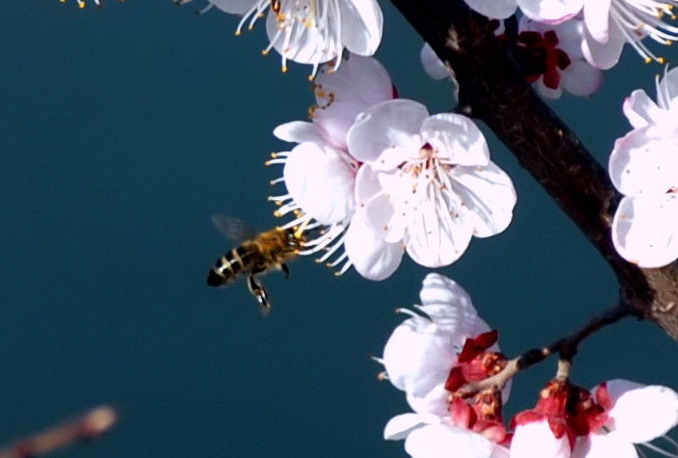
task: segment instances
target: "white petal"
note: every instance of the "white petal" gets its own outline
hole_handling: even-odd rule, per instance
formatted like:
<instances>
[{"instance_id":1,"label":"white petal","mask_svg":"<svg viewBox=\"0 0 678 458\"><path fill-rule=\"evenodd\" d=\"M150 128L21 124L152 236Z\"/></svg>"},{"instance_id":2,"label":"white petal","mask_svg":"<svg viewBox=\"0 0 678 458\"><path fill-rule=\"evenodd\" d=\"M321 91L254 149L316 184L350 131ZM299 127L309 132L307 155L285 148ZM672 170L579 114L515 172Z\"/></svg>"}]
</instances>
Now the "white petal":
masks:
<instances>
[{"instance_id":1,"label":"white petal","mask_svg":"<svg viewBox=\"0 0 678 458\"><path fill-rule=\"evenodd\" d=\"M607 381L607 387L614 406L609 413L610 419L606 426L611 427L621 440L637 443L648 442L666 433L678 424L678 394L673 390L667 387L658 385L643 385L620 379Z\"/></svg>"},{"instance_id":2,"label":"white petal","mask_svg":"<svg viewBox=\"0 0 678 458\"><path fill-rule=\"evenodd\" d=\"M335 147L345 151L348 149L347 144L347 134L356 117L366 107L363 102L355 100L340 100L334 102L326 108L319 108L314 111L313 118L314 123L322 133L322 137Z\"/></svg>"},{"instance_id":3,"label":"white petal","mask_svg":"<svg viewBox=\"0 0 678 458\"><path fill-rule=\"evenodd\" d=\"M559 99L562 95L562 88L560 85L554 89L550 88L545 85L543 79L542 75L534 84L539 92L545 99L554 100Z\"/></svg>"},{"instance_id":4,"label":"white petal","mask_svg":"<svg viewBox=\"0 0 678 458\"><path fill-rule=\"evenodd\" d=\"M432 424L412 431L406 440L405 445L406 452L413 458L448 458L453 457L476 458L489 458L493 452L494 444L479 434L471 431L443 424Z\"/></svg>"},{"instance_id":5,"label":"white petal","mask_svg":"<svg viewBox=\"0 0 678 458\"><path fill-rule=\"evenodd\" d=\"M675 101L676 98L678 98L678 67L674 67L674 68L666 72L659 85L660 86L659 90L660 90L668 96L669 101Z\"/></svg>"},{"instance_id":6,"label":"white petal","mask_svg":"<svg viewBox=\"0 0 678 458\"><path fill-rule=\"evenodd\" d=\"M383 353L383 362L390 381L395 387L417 397L425 397L437 386L445 383L450 371L457 361L456 352L451 342L456 336L447 332L441 332L434 322L430 321L425 317L408 319L396 328L385 345Z\"/></svg>"},{"instance_id":7,"label":"white petal","mask_svg":"<svg viewBox=\"0 0 678 458\"><path fill-rule=\"evenodd\" d=\"M615 33L617 26L613 23L611 26L612 31L610 32L609 39L605 42L596 41L591 35L587 28L585 32L585 38L582 44L582 51L587 61L593 66L602 70L607 70L615 66L618 62L622 52L625 40L621 32Z\"/></svg>"},{"instance_id":8,"label":"white petal","mask_svg":"<svg viewBox=\"0 0 678 458\"><path fill-rule=\"evenodd\" d=\"M474 228L474 220L463 217L458 198L449 192L435 197L433 196L420 202L414 215L408 215L407 231L404 237L407 252L413 260L423 266L433 268L449 265L461 257L466 250L472 237Z\"/></svg>"},{"instance_id":9,"label":"white petal","mask_svg":"<svg viewBox=\"0 0 678 458\"><path fill-rule=\"evenodd\" d=\"M420 59L425 71L431 79L440 80L450 78L451 74L448 68L437 56L428 43L424 43L420 53Z\"/></svg>"},{"instance_id":10,"label":"white petal","mask_svg":"<svg viewBox=\"0 0 678 458\"><path fill-rule=\"evenodd\" d=\"M624 197L621 202L615 214L612 225L612 234L614 246L620 255L626 260L642 267L651 268L661 267L670 263L678 258L678 202L674 194L664 197L649 196L639 197Z\"/></svg>"},{"instance_id":11,"label":"white petal","mask_svg":"<svg viewBox=\"0 0 678 458\"><path fill-rule=\"evenodd\" d=\"M610 14L611 0L587 0L584 5L584 20L588 31L593 39L600 43L606 43L610 37Z\"/></svg>"},{"instance_id":12,"label":"white petal","mask_svg":"<svg viewBox=\"0 0 678 458\"><path fill-rule=\"evenodd\" d=\"M583 60L573 60L567 68L561 71L561 81L560 83L564 90L576 96L590 96L599 89L602 84L602 71L592 66L587 62Z\"/></svg>"},{"instance_id":13,"label":"white petal","mask_svg":"<svg viewBox=\"0 0 678 458\"><path fill-rule=\"evenodd\" d=\"M362 216L356 212L346 233L344 241L344 246L349 258L356 269L363 277L377 281L385 279L392 275L398 267L404 253L403 248L398 244L391 244L384 241L382 237L366 224Z\"/></svg>"},{"instance_id":14,"label":"white petal","mask_svg":"<svg viewBox=\"0 0 678 458\"><path fill-rule=\"evenodd\" d=\"M518 0L517 2L523 13L531 19L543 22L563 21L576 15L582 8L584 4L584 0Z\"/></svg>"},{"instance_id":15,"label":"white petal","mask_svg":"<svg viewBox=\"0 0 678 458\"><path fill-rule=\"evenodd\" d=\"M323 138L317 128L313 123L301 121L293 121L277 126L272 133L278 138L284 141L297 143L310 142L323 143Z\"/></svg>"},{"instance_id":16,"label":"white petal","mask_svg":"<svg viewBox=\"0 0 678 458\"><path fill-rule=\"evenodd\" d=\"M412 100L398 99L383 102L372 106L359 115L354 124L348 132L348 142L349 153L358 160L365 162L375 162L384 151L397 147L412 149L412 154L416 154L422 145L419 132L424 119L428 117L428 112L425 106Z\"/></svg>"},{"instance_id":17,"label":"white petal","mask_svg":"<svg viewBox=\"0 0 678 458\"><path fill-rule=\"evenodd\" d=\"M467 166L476 165L487 165L489 161L489 149L485 137L475 123L466 116L450 113L434 115L425 119L421 127L421 134L424 141L429 143L434 149L438 150L437 156L454 164Z\"/></svg>"},{"instance_id":18,"label":"white petal","mask_svg":"<svg viewBox=\"0 0 678 458\"><path fill-rule=\"evenodd\" d=\"M412 431L428 424L434 424L440 422L440 418L434 415L429 414L407 413L392 417L384 428L384 440L401 440L406 438L410 433Z\"/></svg>"},{"instance_id":19,"label":"white petal","mask_svg":"<svg viewBox=\"0 0 678 458\"><path fill-rule=\"evenodd\" d=\"M373 0L345 0L340 2L341 22L341 34L342 40L346 48L353 53L365 56L369 56L375 53L381 41L383 24L383 17L382 12L377 2Z\"/></svg>"},{"instance_id":20,"label":"white petal","mask_svg":"<svg viewBox=\"0 0 678 458\"><path fill-rule=\"evenodd\" d=\"M637 458L638 455L633 444L618 434L591 434L591 435L577 438L571 458Z\"/></svg>"},{"instance_id":21,"label":"white petal","mask_svg":"<svg viewBox=\"0 0 678 458\"><path fill-rule=\"evenodd\" d=\"M511 443L510 452L510 458L570 458L570 445L566 435L560 438L556 438L550 428L547 421L543 420L528 423L517 426Z\"/></svg>"},{"instance_id":22,"label":"white petal","mask_svg":"<svg viewBox=\"0 0 678 458\"><path fill-rule=\"evenodd\" d=\"M475 316L476 312L469 295L457 282L443 275L436 273L430 273L425 277L420 294L421 305L438 304L442 303L462 309L471 311Z\"/></svg>"},{"instance_id":23,"label":"white petal","mask_svg":"<svg viewBox=\"0 0 678 458\"><path fill-rule=\"evenodd\" d=\"M353 193L355 180L353 171L343 160L340 152L329 147L324 148L316 143L306 142L295 147L290 153L286 161L283 174L288 191L301 209L323 224L331 224L340 222L351 216L354 210L354 197Z\"/></svg>"},{"instance_id":24,"label":"white petal","mask_svg":"<svg viewBox=\"0 0 678 458\"><path fill-rule=\"evenodd\" d=\"M319 97L316 91L316 100L319 105L325 104L327 95L332 93L332 98L336 101L350 100L363 103L365 109L374 104L393 98L393 84L387 71L379 61L373 58L356 55L351 55L343 60L339 68L335 71L333 65L326 65L320 71L316 79L316 88L322 90L323 97Z\"/></svg>"},{"instance_id":25,"label":"white petal","mask_svg":"<svg viewBox=\"0 0 678 458\"><path fill-rule=\"evenodd\" d=\"M514 14L517 7L516 0L465 0L469 7L479 13L490 18L499 19L505 19Z\"/></svg>"},{"instance_id":26,"label":"white petal","mask_svg":"<svg viewBox=\"0 0 678 458\"><path fill-rule=\"evenodd\" d=\"M645 127L651 124L656 124L667 113L660 109L644 90L640 89L632 92L630 96L624 100L623 111L632 126L637 129Z\"/></svg>"},{"instance_id":27,"label":"white petal","mask_svg":"<svg viewBox=\"0 0 678 458\"><path fill-rule=\"evenodd\" d=\"M653 194L662 195L678 185L678 156L675 144L671 139L656 139L652 137L652 126L634 130L622 138L616 140L609 162L609 171L613 184L625 195L637 196Z\"/></svg>"},{"instance_id":28,"label":"white petal","mask_svg":"<svg viewBox=\"0 0 678 458\"><path fill-rule=\"evenodd\" d=\"M469 220L474 229L474 235L478 237L488 237L499 233L505 230L512 220L512 212L517 200L515 189L509 176L491 161L486 167L457 167L451 171L452 189L460 197L464 210L464 218Z\"/></svg>"},{"instance_id":29,"label":"white petal","mask_svg":"<svg viewBox=\"0 0 678 458\"><path fill-rule=\"evenodd\" d=\"M427 393L423 396L418 396L411 392L406 392L406 398L409 405L415 412L432 414L439 417L443 417L449 414L448 410L449 406L447 399L448 399L449 393L445 388L445 383L444 382L435 386Z\"/></svg>"}]
</instances>

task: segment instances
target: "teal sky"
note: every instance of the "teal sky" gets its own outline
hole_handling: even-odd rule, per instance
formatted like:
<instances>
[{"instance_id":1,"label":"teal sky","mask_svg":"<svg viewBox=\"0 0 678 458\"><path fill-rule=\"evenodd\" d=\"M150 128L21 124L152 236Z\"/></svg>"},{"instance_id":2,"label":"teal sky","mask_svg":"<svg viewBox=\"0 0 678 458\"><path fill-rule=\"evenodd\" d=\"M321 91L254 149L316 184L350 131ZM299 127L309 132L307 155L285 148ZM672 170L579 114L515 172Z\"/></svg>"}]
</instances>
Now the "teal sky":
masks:
<instances>
[{"instance_id":1,"label":"teal sky","mask_svg":"<svg viewBox=\"0 0 678 458\"><path fill-rule=\"evenodd\" d=\"M122 412L119 426L103 441L60 456L131 457L289 457L404 456L402 443L385 443L381 430L391 416L409 411L402 393L375 378L381 368L369 358L380 353L391 330L402 320L392 309L416 303L425 270L407 260L391 279L372 284L352 271L340 278L308 259L294 261L290 280L277 273L265 277L274 307L269 319L261 317L243 282L216 291L203 284L213 260L232 246L210 225L213 212L237 216L264 230L277 223L266 197L276 191L268 185L282 170L262 165L270 153L287 147L270 134L282 122L305 118L312 96L307 79L309 67L294 65L282 75L276 54L263 58L259 52L267 44L262 22L253 32L233 37L237 18L215 11L195 17L200 0L179 8L167 0L108 0L104 8L79 10L73 0L8 1L0 18L0 209L2 221L0 285L0 443L102 403L112 403ZM464 258L440 271L462 284L487 322L500 330L500 344L508 356L551 342L615 301L616 287L612 274L594 249L487 129L494 160L512 175L519 197L512 226L498 237L474 241ZM674 343L652 324L629 321L601 332L582 347L574 368L574 381L585 386L618 377L678 387L678 354ZM621 66L606 75L605 87L589 101L566 96L554 105L604 164L614 140L630 129L620 109L624 96L643 86L654 96L654 75L662 70L628 51ZM421 100L435 113L452 107L448 84L429 80L417 62L421 41L390 5L382 2L386 16L383 42L377 56L390 71L401 97ZM516 377L507 415L532 406L538 390L556 371L553 360ZM666 57L678 57L670 47Z\"/></svg>"}]
</instances>

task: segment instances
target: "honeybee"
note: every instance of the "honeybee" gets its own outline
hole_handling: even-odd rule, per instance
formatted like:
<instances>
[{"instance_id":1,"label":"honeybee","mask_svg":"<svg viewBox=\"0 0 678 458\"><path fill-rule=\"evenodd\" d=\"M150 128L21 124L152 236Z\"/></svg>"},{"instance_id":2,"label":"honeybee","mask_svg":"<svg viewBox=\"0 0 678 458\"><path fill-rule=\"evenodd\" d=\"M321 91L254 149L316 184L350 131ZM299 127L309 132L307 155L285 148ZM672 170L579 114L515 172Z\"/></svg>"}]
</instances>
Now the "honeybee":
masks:
<instances>
[{"instance_id":1,"label":"honeybee","mask_svg":"<svg viewBox=\"0 0 678 458\"><path fill-rule=\"evenodd\" d=\"M249 290L255 297L260 305L263 315L269 315L271 307L269 297L267 292L257 276L270 270L277 269L282 270L288 279L290 271L286 263L297 256L307 240L303 233L305 226L287 229L275 228L264 232L258 233L237 218L226 217L222 215L213 215L212 220L219 230L230 239L241 241L240 245L226 253L217 260L207 276L207 285L214 287L225 286L242 275L247 275L247 285Z\"/></svg>"}]
</instances>

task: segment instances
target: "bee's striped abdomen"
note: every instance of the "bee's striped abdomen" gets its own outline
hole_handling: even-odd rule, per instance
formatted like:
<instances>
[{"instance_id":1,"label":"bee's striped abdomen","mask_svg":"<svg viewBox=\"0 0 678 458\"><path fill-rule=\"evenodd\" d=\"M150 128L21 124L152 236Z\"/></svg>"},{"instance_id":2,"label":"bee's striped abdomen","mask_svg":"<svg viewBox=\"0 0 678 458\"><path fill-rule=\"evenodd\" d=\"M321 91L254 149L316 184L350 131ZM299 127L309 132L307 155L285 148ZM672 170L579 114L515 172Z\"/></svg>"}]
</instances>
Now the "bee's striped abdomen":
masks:
<instances>
[{"instance_id":1,"label":"bee's striped abdomen","mask_svg":"<svg viewBox=\"0 0 678 458\"><path fill-rule=\"evenodd\" d=\"M210 271L207 278L207 285L216 287L223 285L234 279L240 273L247 270L250 256L249 251L243 246L239 246L225 254L216 261L214 266Z\"/></svg>"}]
</instances>

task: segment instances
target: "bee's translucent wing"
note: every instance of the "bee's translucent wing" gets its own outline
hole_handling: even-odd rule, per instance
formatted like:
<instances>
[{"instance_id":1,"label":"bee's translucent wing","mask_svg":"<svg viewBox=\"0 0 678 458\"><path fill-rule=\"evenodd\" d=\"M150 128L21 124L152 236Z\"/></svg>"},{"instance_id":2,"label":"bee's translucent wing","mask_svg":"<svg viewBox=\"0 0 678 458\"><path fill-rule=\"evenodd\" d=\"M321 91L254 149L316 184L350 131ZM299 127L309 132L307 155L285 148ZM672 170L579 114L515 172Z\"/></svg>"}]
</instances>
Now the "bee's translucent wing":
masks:
<instances>
[{"instance_id":1,"label":"bee's translucent wing","mask_svg":"<svg viewBox=\"0 0 678 458\"><path fill-rule=\"evenodd\" d=\"M237 242L241 242L255 237L257 233L252 227L238 218L227 216L220 214L216 214L212 216L212 222L221 233L228 238Z\"/></svg>"}]
</instances>

